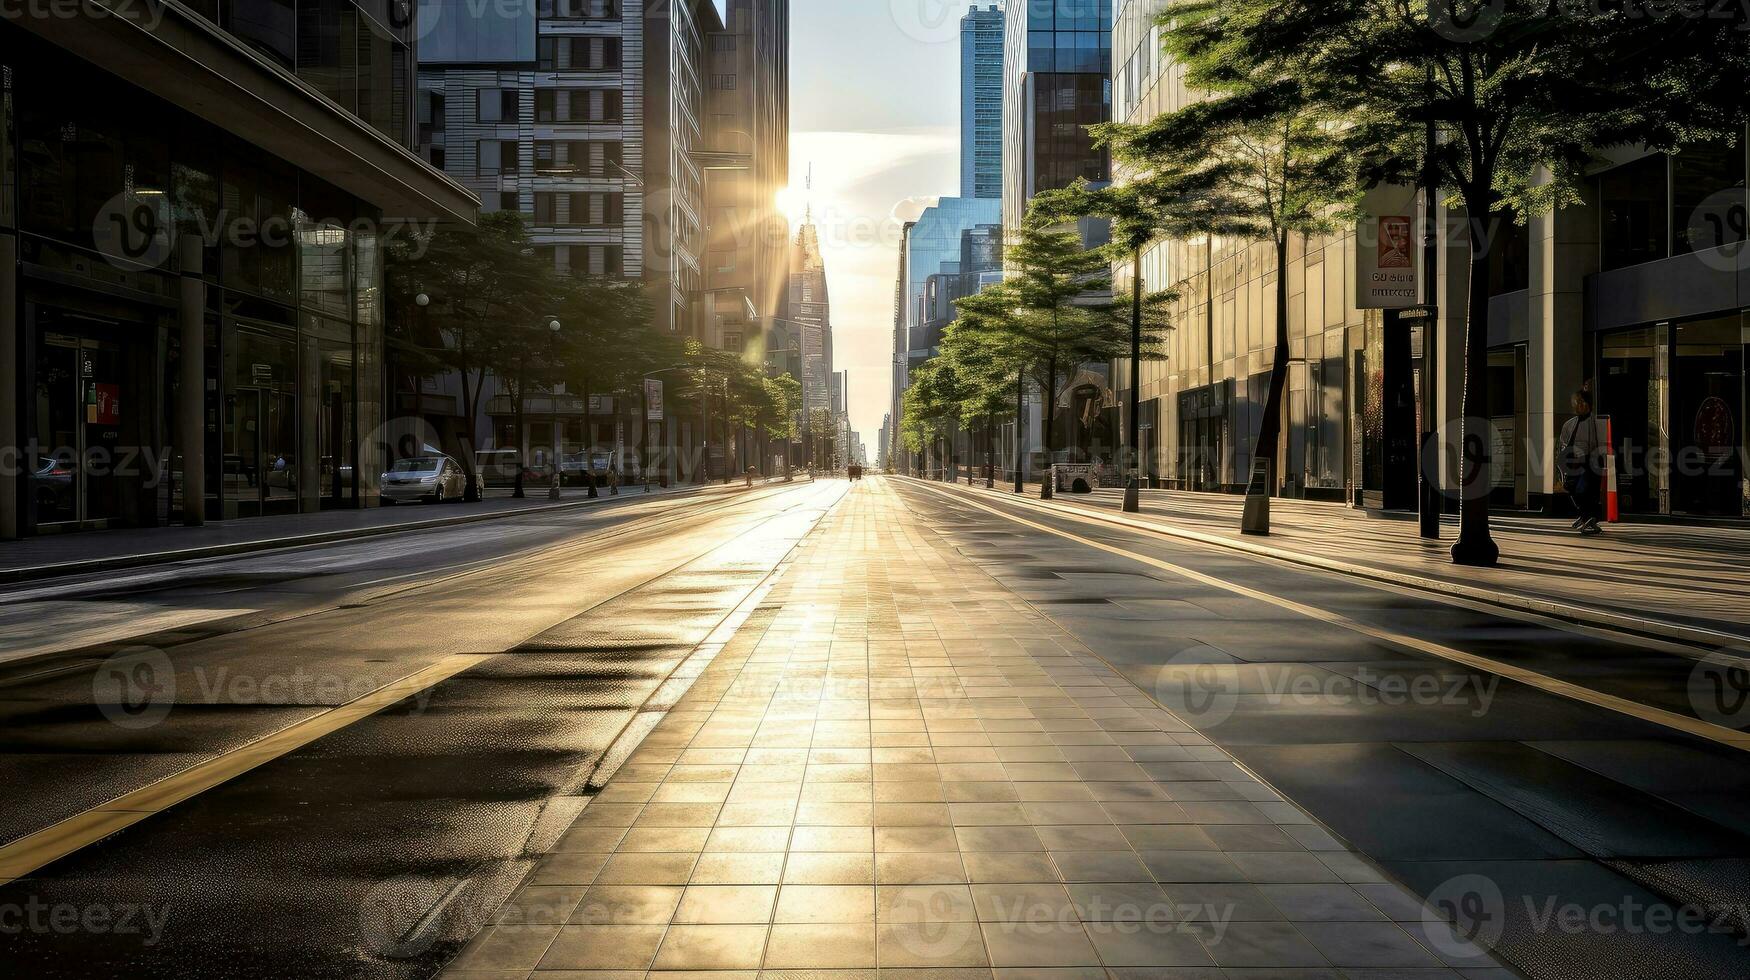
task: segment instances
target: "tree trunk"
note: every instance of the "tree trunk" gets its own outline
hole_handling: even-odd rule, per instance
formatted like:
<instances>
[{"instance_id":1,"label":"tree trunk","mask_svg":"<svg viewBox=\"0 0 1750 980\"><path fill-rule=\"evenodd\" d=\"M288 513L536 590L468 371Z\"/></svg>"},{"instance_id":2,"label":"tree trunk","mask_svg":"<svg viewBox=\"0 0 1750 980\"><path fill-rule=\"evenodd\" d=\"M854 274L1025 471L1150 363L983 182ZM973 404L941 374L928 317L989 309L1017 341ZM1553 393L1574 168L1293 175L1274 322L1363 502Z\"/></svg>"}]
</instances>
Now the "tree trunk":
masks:
<instances>
[{"instance_id":1,"label":"tree trunk","mask_svg":"<svg viewBox=\"0 0 1750 980\"><path fill-rule=\"evenodd\" d=\"M1042 481L1041 499L1052 499L1053 494L1055 435L1054 423L1056 395L1056 356L1048 358L1045 391L1045 402L1042 408L1042 426L1045 470Z\"/></svg>"},{"instance_id":2,"label":"tree trunk","mask_svg":"<svg viewBox=\"0 0 1750 980\"><path fill-rule=\"evenodd\" d=\"M1499 561L1499 548L1491 538L1489 508L1492 479L1491 458L1492 422L1488 415L1489 245L1498 215L1495 194L1485 179L1478 177L1475 194L1465 194L1469 224L1470 266L1468 288L1462 406L1462 452L1459 478L1461 518L1459 536L1450 553L1455 564L1492 567Z\"/></svg>"},{"instance_id":3,"label":"tree trunk","mask_svg":"<svg viewBox=\"0 0 1750 980\"><path fill-rule=\"evenodd\" d=\"M1139 245L1132 252L1132 295L1128 412L1126 431L1126 466L1128 470L1123 510L1136 513L1139 509L1139 494L1141 465L1140 448L1140 366L1142 327L1142 250Z\"/></svg>"},{"instance_id":4,"label":"tree trunk","mask_svg":"<svg viewBox=\"0 0 1750 980\"><path fill-rule=\"evenodd\" d=\"M528 461L524 456L526 440L524 439L525 409L523 395L524 387L523 372L519 369L517 381L512 390L513 404L513 426L516 445L516 470L514 482L513 497L519 499L524 498L524 475Z\"/></svg>"},{"instance_id":5,"label":"tree trunk","mask_svg":"<svg viewBox=\"0 0 1750 980\"><path fill-rule=\"evenodd\" d=\"M599 497L593 470L593 461L595 445L595 433L591 408L592 380L586 375L583 379L583 413L585 423L583 437L583 475L589 499ZM557 425L557 409L555 396L555 419ZM557 457L553 463L557 467L560 461ZM562 438L555 442L562 447Z\"/></svg>"},{"instance_id":6,"label":"tree trunk","mask_svg":"<svg viewBox=\"0 0 1750 980\"><path fill-rule=\"evenodd\" d=\"M1241 530L1244 534L1265 535L1270 533L1270 497L1276 493L1277 481L1275 467L1281 440L1281 417L1289 363L1288 301L1286 272L1288 232L1277 234L1274 242L1277 273L1275 289L1275 348L1267 397L1257 441L1254 446L1253 469L1261 459L1266 464L1265 479L1261 487L1249 479Z\"/></svg>"},{"instance_id":7,"label":"tree trunk","mask_svg":"<svg viewBox=\"0 0 1750 980\"><path fill-rule=\"evenodd\" d=\"M1024 492L1023 467L1024 453L1024 410L1025 404L1024 389L1025 375L1023 370L1017 369L1016 431L1015 436L1016 453L1014 463L1014 493L1019 494Z\"/></svg>"}]
</instances>

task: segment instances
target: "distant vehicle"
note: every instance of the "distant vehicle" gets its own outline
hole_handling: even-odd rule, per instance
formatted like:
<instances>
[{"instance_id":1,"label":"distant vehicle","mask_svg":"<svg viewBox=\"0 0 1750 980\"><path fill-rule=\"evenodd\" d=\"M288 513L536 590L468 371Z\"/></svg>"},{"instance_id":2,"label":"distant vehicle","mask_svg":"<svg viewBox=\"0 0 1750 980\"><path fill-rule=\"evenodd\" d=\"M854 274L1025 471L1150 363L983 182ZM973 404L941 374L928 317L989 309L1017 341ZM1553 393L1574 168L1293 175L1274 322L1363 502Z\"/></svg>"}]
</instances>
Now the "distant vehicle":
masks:
<instances>
[{"instance_id":1,"label":"distant vehicle","mask_svg":"<svg viewBox=\"0 0 1750 980\"><path fill-rule=\"evenodd\" d=\"M466 486L466 475L458 462L448 456L438 455L406 458L398 461L382 476L380 490L383 501L390 503L419 500L436 503L463 499Z\"/></svg>"},{"instance_id":2,"label":"distant vehicle","mask_svg":"<svg viewBox=\"0 0 1750 980\"><path fill-rule=\"evenodd\" d=\"M480 450L476 456L476 465L481 485L485 487L513 487L520 469L524 476L525 486L536 481L536 474L523 466L520 452L514 449Z\"/></svg>"}]
</instances>

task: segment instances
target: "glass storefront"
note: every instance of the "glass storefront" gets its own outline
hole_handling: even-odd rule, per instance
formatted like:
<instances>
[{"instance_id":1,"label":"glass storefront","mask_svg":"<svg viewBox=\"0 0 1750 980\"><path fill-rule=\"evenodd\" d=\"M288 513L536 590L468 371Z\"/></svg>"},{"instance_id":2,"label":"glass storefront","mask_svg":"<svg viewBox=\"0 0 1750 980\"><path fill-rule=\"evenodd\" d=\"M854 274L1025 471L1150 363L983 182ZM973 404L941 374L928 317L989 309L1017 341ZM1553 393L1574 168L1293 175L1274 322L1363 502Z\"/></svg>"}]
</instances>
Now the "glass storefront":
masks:
<instances>
[{"instance_id":1,"label":"glass storefront","mask_svg":"<svg viewBox=\"0 0 1750 980\"><path fill-rule=\"evenodd\" d=\"M204 402L207 517L213 521L371 503L378 453L368 443L381 418L382 250L368 206L143 92L24 37L5 54L14 74L24 300L22 436L34 442L26 527L37 530L161 523L179 518L187 488L180 486L184 447L174 445L179 394L178 257L168 234L199 235L207 293ZM119 208L122 224L104 221Z\"/></svg>"},{"instance_id":2,"label":"glass storefront","mask_svg":"<svg viewBox=\"0 0 1750 980\"><path fill-rule=\"evenodd\" d=\"M1671 469L1671 510L1676 513L1716 516L1739 516L1742 512L1743 367L1744 347L1739 314L1726 317L1674 325L1672 338L1670 431L1674 448Z\"/></svg>"},{"instance_id":3,"label":"glass storefront","mask_svg":"<svg viewBox=\"0 0 1750 980\"><path fill-rule=\"evenodd\" d=\"M1596 337L1598 410L1609 417L1618 456L1619 501L1624 512L1736 517L1746 515L1744 456L1747 445L1745 430L1745 329L1739 313L1705 319L1609 332Z\"/></svg>"}]
</instances>

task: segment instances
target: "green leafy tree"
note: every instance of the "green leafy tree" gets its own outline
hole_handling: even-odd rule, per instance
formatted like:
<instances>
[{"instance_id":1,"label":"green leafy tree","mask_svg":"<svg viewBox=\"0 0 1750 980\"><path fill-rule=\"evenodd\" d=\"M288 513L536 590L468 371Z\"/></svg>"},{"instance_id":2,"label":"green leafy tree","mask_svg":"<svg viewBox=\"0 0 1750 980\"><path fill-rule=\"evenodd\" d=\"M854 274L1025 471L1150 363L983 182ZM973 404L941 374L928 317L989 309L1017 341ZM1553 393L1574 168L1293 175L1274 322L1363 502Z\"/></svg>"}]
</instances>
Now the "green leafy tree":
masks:
<instances>
[{"instance_id":1,"label":"green leafy tree","mask_svg":"<svg viewBox=\"0 0 1750 980\"><path fill-rule=\"evenodd\" d=\"M1740 136L1747 112L1741 84L1750 60L1743 12L1702 4L1549 3L1545 0L1221 0L1200 1L1170 12L1196 25L1177 32L1178 50L1202 63L1226 62L1218 75L1280 75L1299 95L1344 124L1339 134L1356 169L1368 180L1409 180L1428 172L1465 215L1469 253L1460 473L1462 528L1451 555L1459 564L1494 565L1500 553L1490 534L1488 504L1491 481L1487 357L1490 246L1506 221L1574 202L1596 148L1618 145L1671 149L1686 141Z\"/></svg>"},{"instance_id":2,"label":"green leafy tree","mask_svg":"<svg viewBox=\"0 0 1750 980\"><path fill-rule=\"evenodd\" d=\"M475 226L444 225L425 238L399 240L390 247L387 264L389 287L397 305L413 303L414 296L424 293L430 302L409 318L396 318L408 326L408 341L401 350L417 349L419 372L455 371L462 380L462 417L470 421L478 416L482 389L489 374L517 361L516 351L528 347L527 332L551 301L551 271L534 257L521 216L511 211L483 214ZM461 455L468 478L467 497L477 500L480 490L471 446L464 446Z\"/></svg>"},{"instance_id":3,"label":"green leafy tree","mask_svg":"<svg viewBox=\"0 0 1750 980\"><path fill-rule=\"evenodd\" d=\"M1118 306L1130 310L1129 380L1124 465L1128 475L1124 511L1139 511L1138 487L1141 462L1139 453L1140 365L1148 357L1142 339L1150 334L1163 335L1172 328L1170 309L1178 294L1171 290L1147 291L1141 262L1145 248L1158 241L1203 233L1213 224L1216 199L1208 193L1209 185L1222 176L1212 168L1186 168L1176 159L1150 161L1145 169L1134 164L1124 182L1095 188L1082 180L1066 189L1047 192L1036 197L1031 206L1053 216L1072 217L1097 216L1110 220L1112 239L1106 250L1110 261L1131 264L1130 288L1118 296Z\"/></svg>"},{"instance_id":4,"label":"green leafy tree","mask_svg":"<svg viewBox=\"0 0 1750 980\"><path fill-rule=\"evenodd\" d=\"M1329 233L1359 195L1335 114L1305 84L1301 61L1238 50L1230 26L1270 17L1260 0L1192 0L1170 6L1160 17L1165 50L1185 70L1185 83L1203 97L1140 125L1110 124L1096 128L1096 140L1110 147L1119 166L1136 169L1147 178L1138 194L1147 198L1150 182L1171 193L1177 183L1193 191L1185 196L1194 206L1166 221L1172 231L1187 230L1270 242L1275 258L1275 347L1264 409L1254 445L1254 458L1268 463L1273 478L1246 499L1243 532L1268 534L1270 497L1277 483L1274 468L1281 444L1281 427L1289 361L1287 258L1291 236ZM1137 213L1164 213L1144 205ZM1132 224L1126 230L1140 232L1143 226Z\"/></svg>"},{"instance_id":5,"label":"green leafy tree","mask_svg":"<svg viewBox=\"0 0 1750 980\"><path fill-rule=\"evenodd\" d=\"M1044 210L1029 217L1005 256L1013 270L1002 283L958 302L958 310L967 321L964 331L1001 350L1005 359L1033 380L1044 398L1045 453L1048 464L1055 453L1054 411L1063 383L1079 363L1107 362L1128 354L1131 345L1128 318L1110 296L1112 284L1106 255L1084 247L1080 234L1058 228L1055 216ZM1146 331L1142 339L1143 357L1164 357L1164 341L1159 331ZM1041 497L1051 497L1050 479L1042 481Z\"/></svg>"}]
</instances>

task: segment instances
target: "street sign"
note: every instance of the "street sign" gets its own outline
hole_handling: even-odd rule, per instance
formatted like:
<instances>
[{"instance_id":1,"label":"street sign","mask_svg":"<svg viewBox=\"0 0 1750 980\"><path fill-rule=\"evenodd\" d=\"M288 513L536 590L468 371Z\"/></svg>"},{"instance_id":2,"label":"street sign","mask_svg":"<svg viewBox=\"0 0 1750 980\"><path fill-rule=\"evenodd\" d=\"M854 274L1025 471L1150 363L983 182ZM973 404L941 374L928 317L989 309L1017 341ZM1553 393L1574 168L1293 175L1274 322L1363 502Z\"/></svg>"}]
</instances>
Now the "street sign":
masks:
<instances>
[{"instance_id":1,"label":"street sign","mask_svg":"<svg viewBox=\"0 0 1750 980\"><path fill-rule=\"evenodd\" d=\"M1406 185L1381 185L1370 190L1363 196L1355 239L1356 267L1356 307L1363 309L1398 309L1421 305L1421 254L1416 188Z\"/></svg>"},{"instance_id":2,"label":"street sign","mask_svg":"<svg viewBox=\"0 0 1750 980\"><path fill-rule=\"evenodd\" d=\"M663 382L652 379L644 379L645 415L647 421L661 421L664 415L663 400Z\"/></svg>"}]
</instances>

